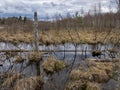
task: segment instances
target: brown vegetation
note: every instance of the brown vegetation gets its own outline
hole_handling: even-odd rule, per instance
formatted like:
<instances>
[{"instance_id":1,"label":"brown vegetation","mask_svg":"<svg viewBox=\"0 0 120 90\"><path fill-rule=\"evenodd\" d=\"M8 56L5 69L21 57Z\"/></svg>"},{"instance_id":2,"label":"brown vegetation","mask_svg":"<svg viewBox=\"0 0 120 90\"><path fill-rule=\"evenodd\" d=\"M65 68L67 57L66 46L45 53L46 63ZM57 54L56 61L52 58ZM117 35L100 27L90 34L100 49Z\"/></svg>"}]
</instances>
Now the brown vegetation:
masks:
<instances>
[{"instance_id":1,"label":"brown vegetation","mask_svg":"<svg viewBox=\"0 0 120 90\"><path fill-rule=\"evenodd\" d=\"M49 57L43 64L43 67L46 73L48 74L52 74L56 72L58 72L63 69L66 67L64 66L66 66L64 62L59 60L55 60L53 57Z\"/></svg>"},{"instance_id":2,"label":"brown vegetation","mask_svg":"<svg viewBox=\"0 0 120 90\"><path fill-rule=\"evenodd\" d=\"M40 52L34 51L36 52L33 52L28 55L28 59L30 63L35 63L33 62L37 63L42 60L42 54Z\"/></svg>"},{"instance_id":3,"label":"brown vegetation","mask_svg":"<svg viewBox=\"0 0 120 90\"><path fill-rule=\"evenodd\" d=\"M14 64L15 63L20 63L24 62L24 59L20 56L15 56Z\"/></svg>"},{"instance_id":4,"label":"brown vegetation","mask_svg":"<svg viewBox=\"0 0 120 90\"><path fill-rule=\"evenodd\" d=\"M71 82L69 82L66 88L66 90L80 90L84 88L86 89L84 90L102 90L100 89L100 85L101 83L105 83L108 82L112 77L113 79L116 70L118 69L119 65L119 61L115 62L100 62L100 61L98 62L94 60L88 60L87 62L87 66L88 66L86 71L84 71L80 65L79 69L75 70L74 69L71 73Z\"/></svg>"},{"instance_id":5,"label":"brown vegetation","mask_svg":"<svg viewBox=\"0 0 120 90\"><path fill-rule=\"evenodd\" d=\"M14 86L15 82L19 79L22 78L22 74L18 73L17 74L13 73L11 73L7 74L4 78L3 76L3 80L2 87L10 87ZM4 73L4 75L5 75L5 74Z\"/></svg>"},{"instance_id":6,"label":"brown vegetation","mask_svg":"<svg viewBox=\"0 0 120 90\"><path fill-rule=\"evenodd\" d=\"M71 37L69 34L67 30L60 30L58 31L54 30L51 30L47 31L43 31L45 32L40 31L39 34L39 44L47 44L45 45L54 44L62 44L70 42L71 43L86 43L90 44L99 43L120 43L119 40L120 36L119 38L119 35L115 35L120 32L116 30L114 30L108 35L110 36L106 38L106 36L108 33L108 31L96 32L93 30L78 30L77 32L79 34L76 34L76 32L74 30L70 30L69 32L71 33ZM9 33L6 31L1 31L0 34L0 41L3 42L10 42L14 44L18 44L23 42L24 43L33 43L34 41L34 37L32 32L27 32L27 33L20 31L16 31L16 33L14 34ZM73 41L71 38L72 35ZM95 35L96 33L96 37Z\"/></svg>"},{"instance_id":7,"label":"brown vegetation","mask_svg":"<svg viewBox=\"0 0 120 90\"><path fill-rule=\"evenodd\" d=\"M42 90L43 84L44 84L41 76L37 76L35 77L31 77L18 80L13 90L25 90L23 89L30 90Z\"/></svg>"}]
</instances>

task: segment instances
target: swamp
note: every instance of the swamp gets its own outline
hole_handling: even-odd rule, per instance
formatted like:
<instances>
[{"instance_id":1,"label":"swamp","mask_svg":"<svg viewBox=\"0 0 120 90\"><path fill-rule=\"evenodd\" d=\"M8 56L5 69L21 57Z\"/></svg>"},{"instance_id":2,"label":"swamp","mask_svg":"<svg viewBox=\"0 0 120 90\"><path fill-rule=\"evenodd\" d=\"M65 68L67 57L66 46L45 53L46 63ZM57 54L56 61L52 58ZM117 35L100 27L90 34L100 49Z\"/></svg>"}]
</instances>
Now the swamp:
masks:
<instances>
[{"instance_id":1,"label":"swamp","mask_svg":"<svg viewBox=\"0 0 120 90\"><path fill-rule=\"evenodd\" d=\"M39 2L41 6L43 3L43 8L48 8L45 10L49 12L52 10L46 10L51 7L55 9L57 7L64 6L63 1L65 0L61 0L62 3L59 5L59 0L55 0L55 3L51 0L45 2L44 0L38 1L34 1L28 2L30 1L21 0L22 2L17 2L19 8L19 4L24 6L27 1L27 4L33 3L32 4L34 7L30 6L33 9L32 14L14 14L10 17L9 14L0 12L1 16L0 21L0 90L120 90L120 0L110 0L109 5L107 7L108 11L104 12L106 10L103 4L108 3L109 0L102 0L96 4L88 11L82 8L76 9L79 11L74 10L74 14L70 12L66 13L65 15L60 13L56 14L50 18L50 16L44 17L44 20L41 20L41 13L45 11L40 12L37 6L36 7L33 5L37 5L37 2ZM66 0L67 5L77 4L78 5L76 0L72 0L72 2ZM80 2L80 6L82 3L86 3L91 4L85 0ZM3 15L9 15L6 17ZM6 0L7 3L11 3L9 2ZM51 3L47 2L51 1ZM24 10L26 10L27 6ZM114 7L113 9L112 4Z\"/></svg>"}]
</instances>

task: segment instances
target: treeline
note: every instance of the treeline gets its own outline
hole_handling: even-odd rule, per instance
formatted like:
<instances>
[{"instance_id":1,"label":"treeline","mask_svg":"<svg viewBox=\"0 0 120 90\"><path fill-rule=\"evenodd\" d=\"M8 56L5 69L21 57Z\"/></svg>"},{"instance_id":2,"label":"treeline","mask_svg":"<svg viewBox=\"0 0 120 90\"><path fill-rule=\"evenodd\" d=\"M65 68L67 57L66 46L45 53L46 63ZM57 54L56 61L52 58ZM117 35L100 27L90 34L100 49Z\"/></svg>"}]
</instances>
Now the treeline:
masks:
<instances>
[{"instance_id":1,"label":"treeline","mask_svg":"<svg viewBox=\"0 0 120 90\"><path fill-rule=\"evenodd\" d=\"M18 17L12 17L4 18L0 18L0 24L3 25L10 25L14 23L24 23L25 24L27 20L27 17L24 17L20 16Z\"/></svg>"},{"instance_id":2,"label":"treeline","mask_svg":"<svg viewBox=\"0 0 120 90\"><path fill-rule=\"evenodd\" d=\"M94 29L102 31L102 30L114 28L112 29L120 29L120 15L119 13L115 13L109 12L111 13L103 13L92 15L89 13L87 14L83 17L79 15L75 14L74 16L70 15L70 14L66 17L65 18L60 15L55 20L51 21L39 21L39 25L38 25L39 30L54 30L71 29L75 30L80 29L84 29L82 30L87 29L85 30L90 29ZM0 19L0 25L5 25L10 27L14 27L15 30L19 29L29 31L32 29L33 29L33 21L29 19L27 19L27 17L22 18L21 16L19 17L13 17L9 18L11 17L4 19L6 18Z\"/></svg>"},{"instance_id":3,"label":"treeline","mask_svg":"<svg viewBox=\"0 0 120 90\"><path fill-rule=\"evenodd\" d=\"M0 18L0 26L4 26L6 30L10 31L11 33L11 31L14 32L18 31L19 30L24 31L28 31L32 29L34 27L32 26L33 24L32 20L28 19L30 18L20 16L18 17L12 17L4 18Z\"/></svg>"},{"instance_id":4,"label":"treeline","mask_svg":"<svg viewBox=\"0 0 120 90\"><path fill-rule=\"evenodd\" d=\"M103 13L92 15L89 13L84 16L85 17L77 16L71 16L64 18L61 17L61 16L55 20L53 21L51 21L39 22L39 28L43 30L48 30L52 29L56 30L67 29L71 29L75 30L80 29L84 29L82 30L87 29L87 30L90 29L95 29L100 31L108 29L120 29L120 15L119 13L115 13L109 12L111 13Z\"/></svg>"},{"instance_id":5,"label":"treeline","mask_svg":"<svg viewBox=\"0 0 120 90\"><path fill-rule=\"evenodd\" d=\"M39 24L39 28L42 30L48 30L52 29L57 30L67 29L78 30L78 29L85 30L83 29L87 30L92 29L99 31L114 29L120 29L120 0L110 0L111 2L108 8L109 10L109 12L105 13L103 13L102 9L102 5L101 3L95 4L93 8L86 13L84 15L84 9L82 9L78 12L77 12L73 15L67 14L66 17L61 17L63 16L59 14L54 16L55 20L51 21L40 22ZM112 5L116 6L116 10L118 11L114 12L112 9Z\"/></svg>"}]
</instances>

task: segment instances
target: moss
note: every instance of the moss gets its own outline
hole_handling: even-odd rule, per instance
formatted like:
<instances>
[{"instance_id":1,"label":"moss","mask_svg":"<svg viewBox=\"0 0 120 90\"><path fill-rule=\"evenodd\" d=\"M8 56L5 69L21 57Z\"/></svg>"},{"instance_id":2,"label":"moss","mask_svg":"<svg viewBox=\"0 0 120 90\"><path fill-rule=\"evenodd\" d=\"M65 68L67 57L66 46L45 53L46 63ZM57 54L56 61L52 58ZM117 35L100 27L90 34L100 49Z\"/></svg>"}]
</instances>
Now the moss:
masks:
<instances>
[{"instance_id":1,"label":"moss","mask_svg":"<svg viewBox=\"0 0 120 90\"><path fill-rule=\"evenodd\" d=\"M50 57L49 56L48 60L47 60L43 63L43 67L46 73L48 74L52 74L56 72L58 72L64 68L66 67L64 66L66 66L64 62L59 60L55 60L54 58Z\"/></svg>"}]
</instances>

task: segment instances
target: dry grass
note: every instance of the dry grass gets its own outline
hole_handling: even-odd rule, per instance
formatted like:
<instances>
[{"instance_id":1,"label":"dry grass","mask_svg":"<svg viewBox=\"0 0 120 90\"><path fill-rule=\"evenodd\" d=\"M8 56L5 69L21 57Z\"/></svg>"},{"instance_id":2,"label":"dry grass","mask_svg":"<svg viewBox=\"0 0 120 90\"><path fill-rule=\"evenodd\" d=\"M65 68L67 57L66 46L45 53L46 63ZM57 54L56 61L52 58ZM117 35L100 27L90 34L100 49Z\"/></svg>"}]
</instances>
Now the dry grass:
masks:
<instances>
[{"instance_id":1,"label":"dry grass","mask_svg":"<svg viewBox=\"0 0 120 90\"><path fill-rule=\"evenodd\" d=\"M4 54L8 57L14 57L18 55L17 52L7 52Z\"/></svg>"},{"instance_id":2,"label":"dry grass","mask_svg":"<svg viewBox=\"0 0 120 90\"><path fill-rule=\"evenodd\" d=\"M24 59L20 56L15 56L14 64L15 63L20 63L24 62Z\"/></svg>"},{"instance_id":3,"label":"dry grass","mask_svg":"<svg viewBox=\"0 0 120 90\"><path fill-rule=\"evenodd\" d=\"M86 82L82 82L81 80L73 82L68 83L68 84L64 90L86 90L85 87Z\"/></svg>"},{"instance_id":4,"label":"dry grass","mask_svg":"<svg viewBox=\"0 0 120 90\"><path fill-rule=\"evenodd\" d=\"M88 60L87 64L88 68L86 72L85 72L80 68L82 67L78 67L81 69L74 70L71 72L71 76L73 80L82 79L89 81L92 81L100 83L108 81L110 78L111 76L112 78L112 73L114 72L116 65L115 63L111 62L100 62L92 61ZM116 63L118 63L117 61Z\"/></svg>"},{"instance_id":5,"label":"dry grass","mask_svg":"<svg viewBox=\"0 0 120 90\"><path fill-rule=\"evenodd\" d=\"M79 81L72 82L68 83L68 84L64 90L101 90L101 85L97 83L93 82L87 82L79 80Z\"/></svg>"},{"instance_id":6,"label":"dry grass","mask_svg":"<svg viewBox=\"0 0 120 90\"><path fill-rule=\"evenodd\" d=\"M31 53L28 55L28 58L30 63L34 63L35 61L35 63L41 61L42 59L42 54L39 52L36 51Z\"/></svg>"},{"instance_id":7,"label":"dry grass","mask_svg":"<svg viewBox=\"0 0 120 90\"><path fill-rule=\"evenodd\" d=\"M120 37L118 37L120 36L116 34L120 32L117 30L113 30L105 40L105 38L108 33L109 33L108 31L96 32L93 30L83 30L85 31L81 30L78 30L77 33L73 30L70 30L70 33L74 41L72 41L70 36L67 30L48 30L50 31L41 32L40 30L39 35L39 44L47 44L45 45L54 44L58 44L70 42L73 43L71 42L80 43L88 43L92 44L100 42L103 43L109 42L116 43ZM6 31L1 31L0 34L0 39L1 43L3 41L7 41L12 43L17 44L21 42L27 43L31 43L34 42L34 37L33 32L26 33L21 31L16 31L16 33L15 34L11 33L9 33ZM79 38L78 36L79 34Z\"/></svg>"},{"instance_id":8,"label":"dry grass","mask_svg":"<svg viewBox=\"0 0 120 90\"><path fill-rule=\"evenodd\" d=\"M19 73L15 74L13 73L12 75L11 73L7 75L7 79L6 77L3 83L2 82L2 87L9 87L13 86L16 81L22 77L22 74Z\"/></svg>"},{"instance_id":9,"label":"dry grass","mask_svg":"<svg viewBox=\"0 0 120 90\"><path fill-rule=\"evenodd\" d=\"M112 78L114 77L114 73L118 68L120 65L119 66L119 61L115 62L100 62L100 61L98 62L94 60L88 60L87 63L87 67L88 65L87 71L84 71L81 66L77 69L76 70L72 70L71 75L71 82L67 84L69 85L66 86L67 89L65 90L81 90L83 88L86 90L101 90L100 88L100 84L102 83L106 83L108 81Z\"/></svg>"},{"instance_id":10,"label":"dry grass","mask_svg":"<svg viewBox=\"0 0 120 90\"><path fill-rule=\"evenodd\" d=\"M28 90L41 90L43 86L43 84L44 84L41 76L36 76L38 77L32 77L19 80L17 82L13 90L25 90L23 89Z\"/></svg>"},{"instance_id":11,"label":"dry grass","mask_svg":"<svg viewBox=\"0 0 120 90\"><path fill-rule=\"evenodd\" d=\"M94 83L88 82L87 85L86 90L101 90L101 88L100 84L96 83Z\"/></svg>"},{"instance_id":12,"label":"dry grass","mask_svg":"<svg viewBox=\"0 0 120 90\"><path fill-rule=\"evenodd\" d=\"M4 42L10 42L16 44L21 43L19 42L29 43L35 41L33 39L33 35L31 33L27 33L18 31L15 33L9 33L6 31L1 31L0 34L0 41L2 42L6 41ZM7 37L7 38L6 39L6 37Z\"/></svg>"},{"instance_id":13,"label":"dry grass","mask_svg":"<svg viewBox=\"0 0 120 90\"><path fill-rule=\"evenodd\" d=\"M119 51L114 48L110 49L107 51L110 53L116 53L114 54L119 53L117 52Z\"/></svg>"},{"instance_id":14,"label":"dry grass","mask_svg":"<svg viewBox=\"0 0 120 90\"><path fill-rule=\"evenodd\" d=\"M64 66L66 66L64 62L59 60L55 60L53 57L49 57L48 60L47 60L43 63L43 67L46 73L48 74L52 74L56 72L58 72L64 68L66 67Z\"/></svg>"}]
</instances>

